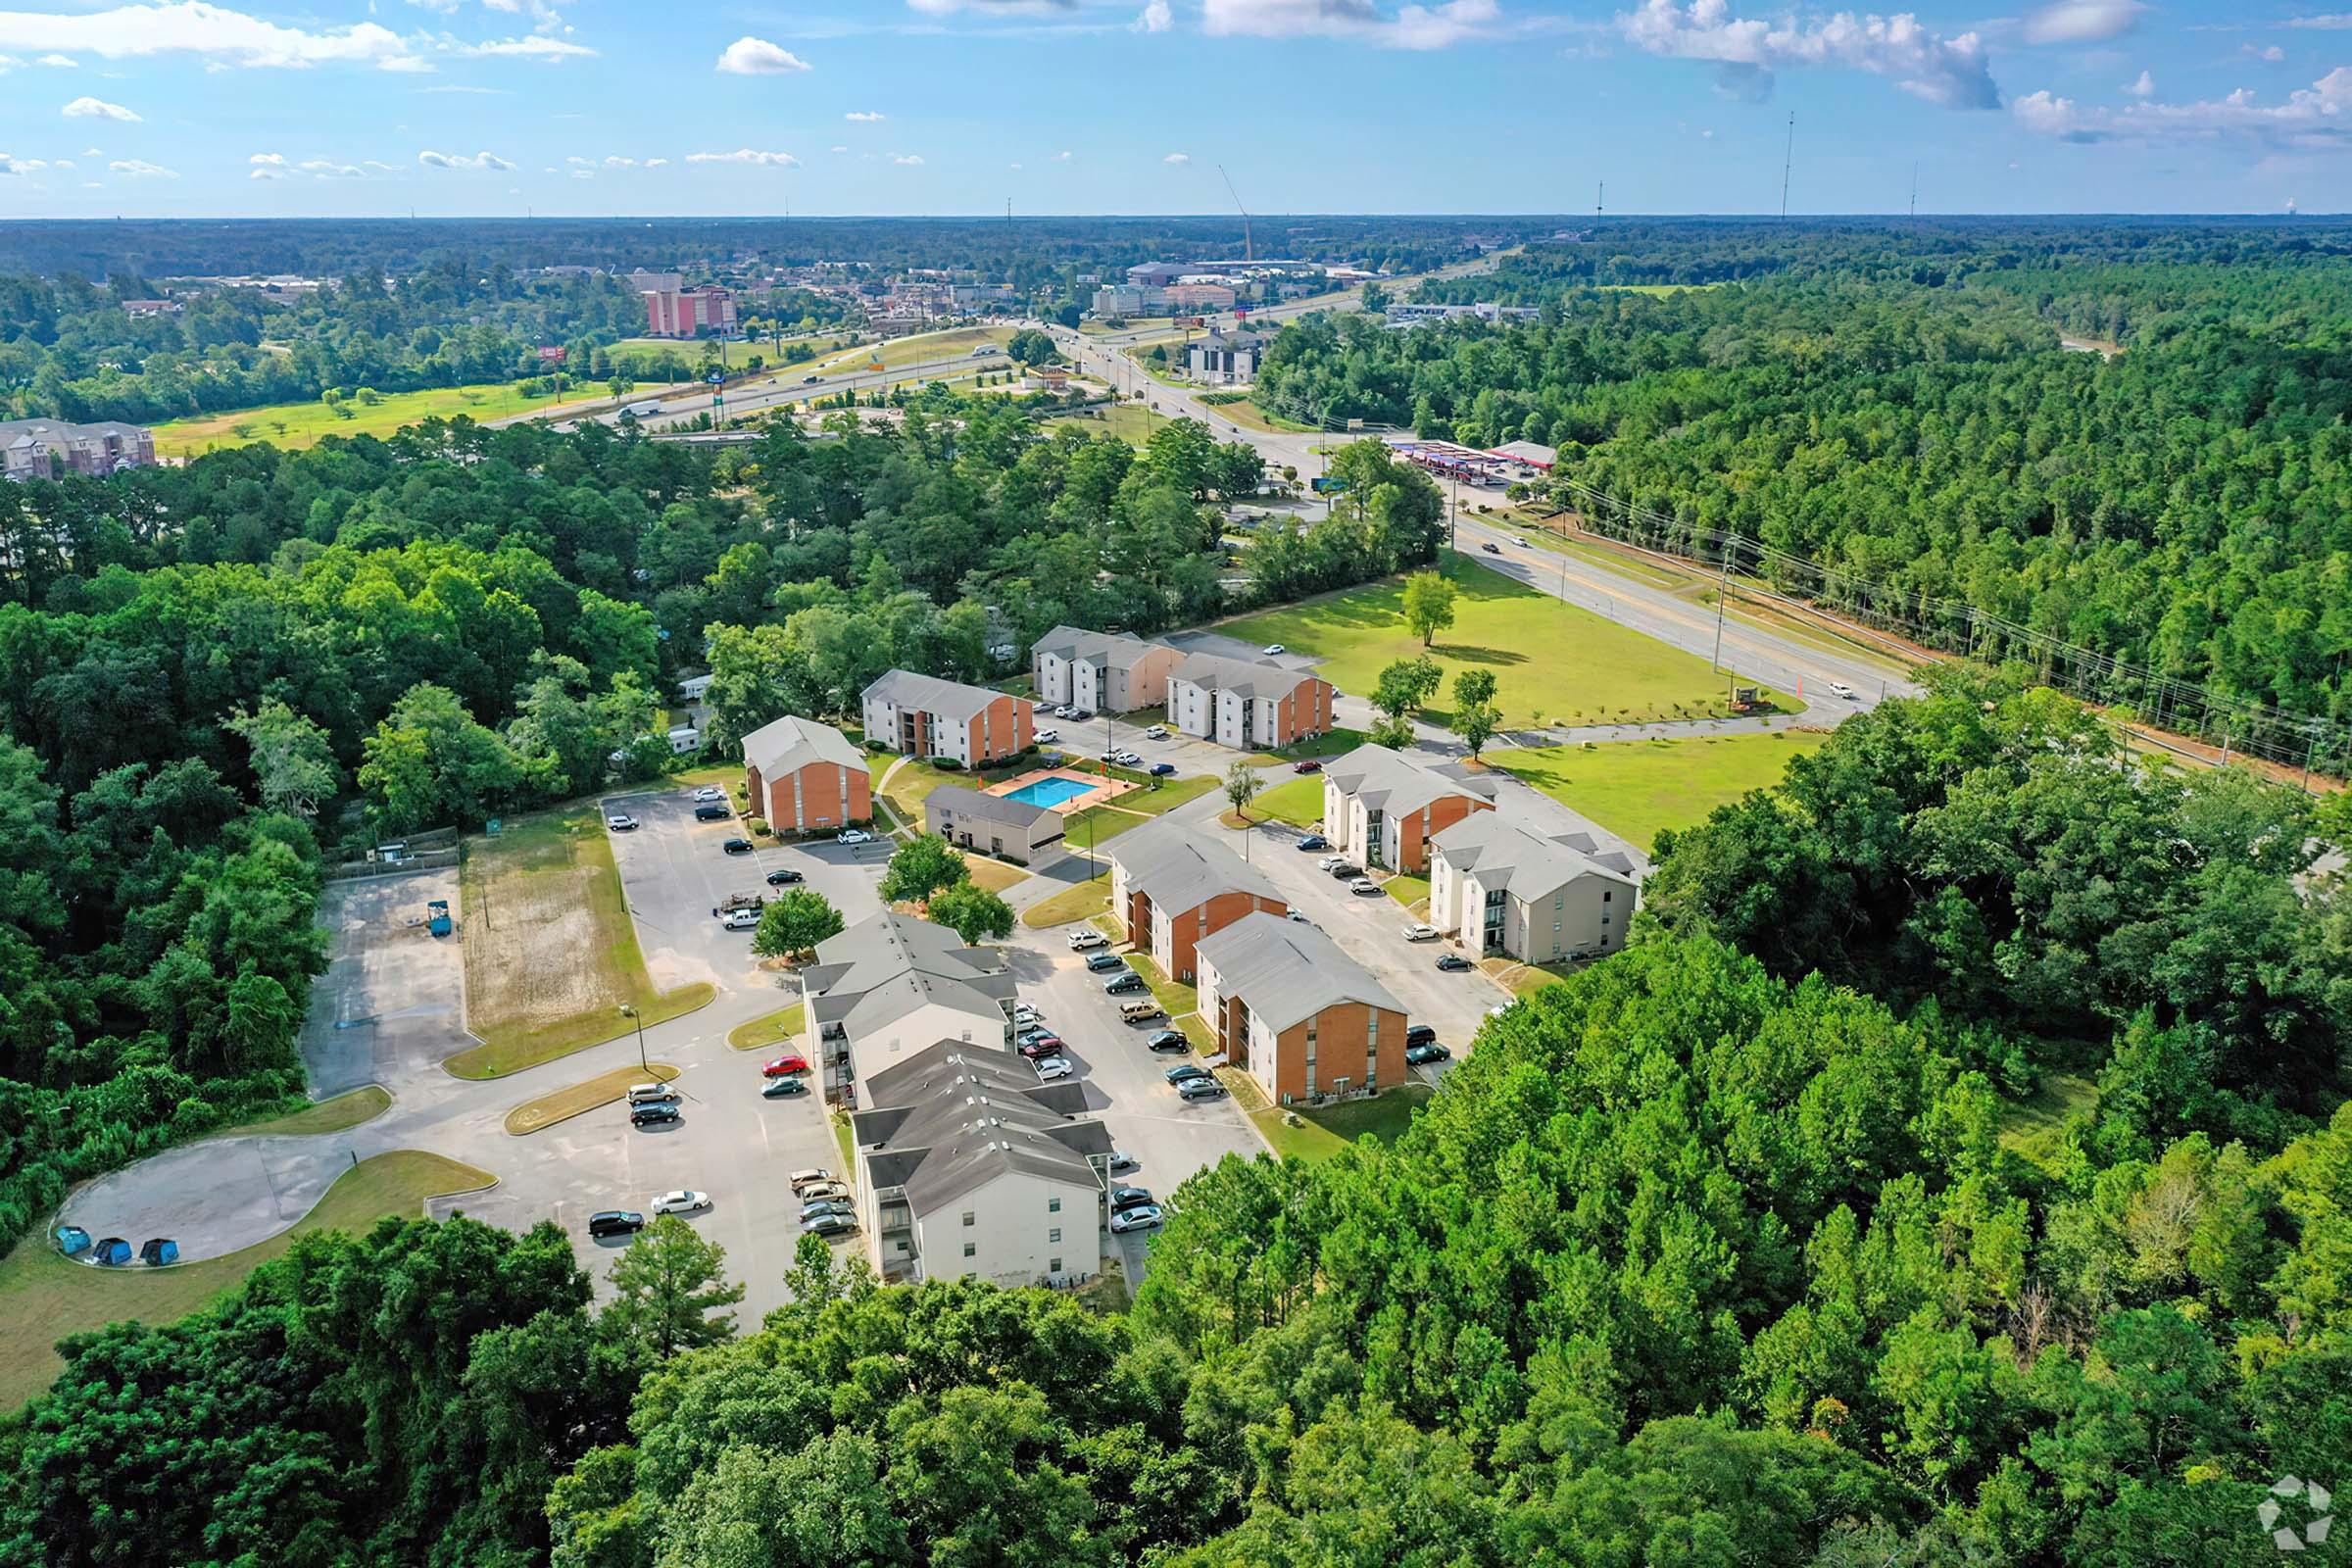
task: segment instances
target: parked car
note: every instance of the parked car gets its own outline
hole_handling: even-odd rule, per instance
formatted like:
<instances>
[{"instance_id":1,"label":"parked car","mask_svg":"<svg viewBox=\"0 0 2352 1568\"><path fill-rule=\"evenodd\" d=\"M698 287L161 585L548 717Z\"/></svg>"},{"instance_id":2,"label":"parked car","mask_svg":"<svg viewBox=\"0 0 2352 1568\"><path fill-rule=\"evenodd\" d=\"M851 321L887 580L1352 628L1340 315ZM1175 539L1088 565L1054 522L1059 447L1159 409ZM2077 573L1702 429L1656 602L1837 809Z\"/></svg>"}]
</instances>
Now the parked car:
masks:
<instances>
[{"instance_id":1,"label":"parked car","mask_svg":"<svg viewBox=\"0 0 2352 1568\"><path fill-rule=\"evenodd\" d=\"M697 1213L712 1206L709 1194L693 1190L678 1190L664 1194L655 1201L654 1210L657 1215Z\"/></svg>"},{"instance_id":2,"label":"parked car","mask_svg":"<svg viewBox=\"0 0 2352 1568\"><path fill-rule=\"evenodd\" d=\"M722 925L726 930L735 931L755 929L761 921L761 911L754 908L737 908L726 911L722 917Z\"/></svg>"},{"instance_id":3,"label":"parked car","mask_svg":"<svg viewBox=\"0 0 2352 1568\"><path fill-rule=\"evenodd\" d=\"M1269 657L1280 656L1287 652L1285 645L1278 642L1266 645L1261 651L1262 655Z\"/></svg>"},{"instance_id":4,"label":"parked car","mask_svg":"<svg viewBox=\"0 0 2352 1568\"><path fill-rule=\"evenodd\" d=\"M1165 761L1161 761L1152 764L1148 771L1152 777L1161 777L1173 775L1176 771L1175 764Z\"/></svg>"},{"instance_id":5,"label":"parked car","mask_svg":"<svg viewBox=\"0 0 2352 1568\"><path fill-rule=\"evenodd\" d=\"M1109 938L1099 930L1089 927L1075 927L1068 932L1067 945L1073 952L1088 952L1104 948L1109 945Z\"/></svg>"},{"instance_id":6,"label":"parked car","mask_svg":"<svg viewBox=\"0 0 2352 1568\"><path fill-rule=\"evenodd\" d=\"M1157 741L1167 739L1169 734L1165 725L1155 724L1144 731L1147 739Z\"/></svg>"},{"instance_id":7,"label":"parked car","mask_svg":"<svg viewBox=\"0 0 2352 1568\"><path fill-rule=\"evenodd\" d=\"M768 871L765 878L767 884L771 886L784 886L802 884L805 880L805 874L797 869L785 868Z\"/></svg>"},{"instance_id":8,"label":"parked car","mask_svg":"<svg viewBox=\"0 0 2352 1568\"><path fill-rule=\"evenodd\" d=\"M1436 1040L1436 1032L1434 1026L1426 1024L1409 1025L1404 1036L1407 1048Z\"/></svg>"},{"instance_id":9,"label":"parked car","mask_svg":"<svg viewBox=\"0 0 2352 1568\"><path fill-rule=\"evenodd\" d=\"M694 814L698 821L721 821L729 819L733 813L727 806L721 803L708 803L697 806Z\"/></svg>"},{"instance_id":10,"label":"parked car","mask_svg":"<svg viewBox=\"0 0 2352 1568\"><path fill-rule=\"evenodd\" d=\"M1325 868L1336 879L1344 881L1353 880L1363 875L1362 869L1342 858L1335 858L1329 862L1322 862Z\"/></svg>"},{"instance_id":11,"label":"parked car","mask_svg":"<svg viewBox=\"0 0 2352 1568\"><path fill-rule=\"evenodd\" d=\"M808 1063L799 1054L786 1054L765 1063L761 1069L763 1077L776 1077L809 1072Z\"/></svg>"},{"instance_id":12,"label":"parked car","mask_svg":"<svg viewBox=\"0 0 2352 1568\"><path fill-rule=\"evenodd\" d=\"M1352 895L1362 897L1369 896L1373 897L1382 896L1382 890L1379 885L1367 879L1359 879L1348 884L1348 890Z\"/></svg>"},{"instance_id":13,"label":"parked car","mask_svg":"<svg viewBox=\"0 0 2352 1568\"><path fill-rule=\"evenodd\" d=\"M852 1190L845 1184L836 1180L811 1184L800 1190L798 1194L805 1203L811 1203L827 1200L844 1200L852 1198Z\"/></svg>"},{"instance_id":14,"label":"parked car","mask_svg":"<svg viewBox=\"0 0 2352 1568\"><path fill-rule=\"evenodd\" d=\"M804 1078L787 1076L765 1081L761 1093L764 1098L794 1098L810 1093L807 1082Z\"/></svg>"},{"instance_id":15,"label":"parked car","mask_svg":"<svg viewBox=\"0 0 2352 1568\"><path fill-rule=\"evenodd\" d=\"M1437 939L1441 933L1433 926L1426 923L1409 923L1402 928L1402 936L1409 942L1423 942Z\"/></svg>"},{"instance_id":16,"label":"parked car","mask_svg":"<svg viewBox=\"0 0 2352 1568\"><path fill-rule=\"evenodd\" d=\"M828 1197L805 1201L801 1211L801 1218L804 1223L814 1217L826 1214L855 1214L855 1202L846 1197Z\"/></svg>"},{"instance_id":17,"label":"parked car","mask_svg":"<svg viewBox=\"0 0 2352 1568\"><path fill-rule=\"evenodd\" d=\"M1440 956L1436 962L1436 968L1442 972L1454 972L1468 970L1475 967L1469 958L1457 954L1447 953Z\"/></svg>"},{"instance_id":18,"label":"parked car","mask_svg":"<svg viewBox=\"0 0 2352 1568\"><path fill-rule=\"evenodd\" d=\"M1151 1191L1133 1186L1119 1186L1112 1189L1109 1195L1109 1206L1113 1212L1148 1204L1152 1204L1156 1201Z\"/></svg>"},{"instance_id":19,"label":"parked car","mask_svg":"<svg viewBox=\"0 0 2352 1568\"><path fill-rule=\"evenodd\" d=\"M858 1228L853 1214L824 1214L803 1220L802 1225L805 1232L826 1238L852 1234Z\"/></svg>"},{"instance_id":20,"label":"parked car","mask_svg":"<svg viewBox=\"0 0 2352 1568\"><path fill-rule=\"evenodd\" d=\"M1147 984L1141 975L1130 969L1105 981L1102 989L1107 996L1147 991Z\"/></svg>"},{"instance_id":21,"label":"parked car","mask_svg":"<svg viewBox=\"0 0 2352 1568\"><path fill-rule=\"evenodd\" d=\"M1042 1010L1032 1004L1022 1003L1014 1007L1012 1015L1015 1025L1032 1025L1043 1022L1044 1017Z\"/></svg>"},{"instance_id":22,"label":"parked car","mask_svg":"<svg viewBox=\"0 0 2352 1568\"><path fill-rule=\"evenodd\" d=\"M607 817L608 828L615 832L633 831L639 825L637 819L625 813L614 813Z\"/></svg>"},{"instance_id":23,"label":"parked car","mask_svg":"<svg viewBox=\"0 0 2352 1568\"><path fill-rule=\"evenodd\" d=\"M1108 1155L1108 1170L1114 1174L1139 1168L1141 1163L1135 1156L1124 1152L1115 1150Z\"/></svg>"},{"instance_id":24,"label":"parked car","mask_svg":"<svg viewBox=\"0 0 2352 1568\"><path fill-rule=\"evenodd\" d=\"M810 1167L793 1171L788 1178L788 1183L797 1193L804 1189L834 1180L832 1173L823 1167Z\"/></svg>"},{"instance_id":25,"label":"parked car","mask_svg":"<svg viewBox=\"0 0 2352 1568\"><path fill-rule=\"evenodd\" d=\"M1176 1086L1180 1099L1188 1102L1223 1098L1228 1094L1225 1086L1213 1077L1188 1080Z\"/></svg>"},{"instance_id":26,"label":"parked car","mask_svg":"<svg viewBox=\"0 0 2352 1568\"><path fill-rule=\"evenodd\" d=\"M1139 754L1132 751L1119 751L1114 758L1119 765L1134 767L1142 765L1144 760Z\"/></svg>"},{"instance_id":27,"label":"parked car","mask_svg":"<svg viewBox=\"0 0 2352 1568\"><path fill-rule=\"evenodd\" d=\"M1124 960L1115 954L1102 951L1096 951L1091 954L1085 961L1085 965L1088 970L1098 973L1124 967Z\"/></svg>"},{"instance_id":28,"label":"parked car","mask_svg":"<svg viewBox=\"0 0 2352 1568\"><path fill-rule=\"evenodd\" d=\"M703 786L694 791L691 798L698 803L724 803L726 799L725 791L717 786Z\"/></svg>"},{"instance_id":29,"label":"parked car","mask_svg":"<svg viewBox=\"0 0 2352 1568\"><path fill-rule=\"evenodd\" d=\"M1051 744L1057 743L1060 739L1057 729L1048 728L1036 732L1033 738L1037 744Z\"/></svg>"},{"instance_id":30,"label":"parked car","mask_svg":"<svg viewBox=\"0 0 2352 1568\"><path fill-rule=\"evenodd\" d=\"M1307 834L1298 841L1296 848L1301 852L1313 852L1329 850L1330 846L1328 839L1320 834Z\"/></svg>"},{"instance_id":31,"label":"parked car","mask_svg":"<svg viewBox=\"0 0 2352 1568\"><path fill-rule=\"evenodd\" d=\"M1052 1034L1041 1034L1024 1040L1016 1047L1020 1054L1034 1061L1060 1054L1065 1049L1065 1043L1059 1036Z\"/></svg>"},{"instance_id":32,"label":"parked car","mask_svg":"<svg viewBox=\"0 0 2352 1568\"><path fill-rule=\"evenodd\" d=\"M1293 922L1314 924L1304 912L1295 909L1288 911L1287 918Z\"/></svg>"},{"instance_id":33,"label":"parked car","mask_svg":"<svg viewBox=\"0 0 2352 1568\"><path fill-rule=\"evenodd\" d=\"M722 851L729 856L754 854L755 847L747 838L731 837L722 843Z\"/></svg>"},{"instance_id":34,"label":"parked car","mask_svg":"<svg viewBox=\"0 0 2352 1568\"><path fill-rule=\"evenodd\" d=\"M1294 774L1312 774L1322 772L1324 765L1323 761L1315 759L1307 759L1293 763Z\"/></svg>"},{"instance_id":35,"label":"parked car","mask_svg":"<svg viewBox=\"0 0 2352 1568\"><path fill-rule=\"evenodd\" d=\"M1163 1028L1152 1033L1147 1040L1148 1049L1156 1052L1190 1053L1190 1040L1178 1030Z\"/></svg>"},{"instance_id":36,"label":"parked car","mask_svg":"<svg viewBox=\"0 0 2352 1568\"><path fill-rule=\"evenodd\" d=\"M1071 721L1081 723L1090 721L1095 715L1091 710L1080 709L1074 709L1068 716Z\"/></svg>"},{"instance_id":37,"label":"parked car","mask_svg":"<svg viewBox=\"0 0 2352 1568\"><path fill-rule=\"evenodd\" d=\"M1067 704L1055 706L1052 710L1052 715L1058 719L1068 719L1073 716L1075 710Z\"/></svg>"},{"instance_id":38,"label":"parked car","mask_svg":"<svg viewBox=\"0 0 2352 1568\"><path fill-rule=\"evenodd\" d=\"M1113 1234L1121 1234L1157 1227L1162 1221L1162 1211L1155 1205L1144 1205L1111 1214L1108 1227Z\"/></svg>"},{"instance_id":39,"label":"parked car","mask_svg":"<svg viewBox=\"0 0 2352 1568\"><path fill-rule=\"evenodd\" d=\"M1172 1085L1196 1079L1214 1079L1209 1070L1195 1063L1188 1062L1166 1069L1163 1074L1164 1080Z\"/></svg>"},{"instance_id":40,"label":"parked car","mask_svg":"<svg viewBox=\"0 0 2352 1568\"><path fill-rule=\"evenodd\" d=\"M651 1102L635 1106L630 1113L631 1123L638 1127L650 1127L676 1123L682 1119L681 1107L675 1102Z\"/></svg>"},{"instance_id":41,"label":"parked car","mask_svg":"<svg viewBox=\"0 0 2352 1568\"><path fill-rule=\"evenodd\" d=\"M601 1211L590 1216L588 1223L589 1235L598 1238L632 1235L643 1228L645 1221L643 1214L630 1211Z\"/></svg>"},{"instance_id":42,"label":"parked car","mask_svg":"<svg viewBox=\"0 0 2352 1568\"><path fill-rule=\"evenodd\" d=\"M1446 1047L1434 1041L1408 1046L1404 1056L1408 1064L1423 1064L1450 1059L1450 1052Z\"/></svg>"},{"instance_id":43,"label":"parked car","mask_svg":"<svg viewBox=\"0 0 2352 1568\"><path fill-rule=\"evenodd\" d=\"M1345 857L1340 855L1325 856L1318 863L1318 869L1328 873L1336 872L1344 867L1352 870Z\"/></svg>"},{"instance_id":44,"label":"parked car","mask_svg":"<svg viewBox=\"0 0 2352 1568\"><path fill-rule=\"evenodd\" d=\"M845 845L861 845L871 841L872 835L864 830L851 828L842 830L836 834L834 842Z\"/></svg>"},{"instance_id":45,"label":"parked car","mask_svg":"<svg viewBox=\"0 0 2352 1568\"><path fill-rule=\"evenodd\" d=\"M1034 1060L1033 1065L1040 1081L1051 1081L1072 1075L1075 1070L1074 1064L1067 1056L1057 1054Z\"/></svg>"}]
</instances>

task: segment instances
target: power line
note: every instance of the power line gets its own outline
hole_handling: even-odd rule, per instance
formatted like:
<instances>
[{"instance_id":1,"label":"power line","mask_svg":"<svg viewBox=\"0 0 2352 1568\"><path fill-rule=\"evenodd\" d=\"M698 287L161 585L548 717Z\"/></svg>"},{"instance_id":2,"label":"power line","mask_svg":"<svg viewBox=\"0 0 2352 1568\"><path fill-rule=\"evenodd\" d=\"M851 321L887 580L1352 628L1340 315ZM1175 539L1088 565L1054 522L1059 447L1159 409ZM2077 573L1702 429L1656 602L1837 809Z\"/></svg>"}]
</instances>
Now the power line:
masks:
<instances>
[{"instance_id":1,"label":"power line","mask_svg":"<svg viewBox=\"0 0 2352 1568\"><path fill-rule=\"evenodd\" d=\"M1788 117L1788 141L1785 154L1784 176L1781 204L1781 218L1785 220L1788 215L1788 203L1792 163L1794 116L1792 111Z\"/></svg>"}]
</instances>

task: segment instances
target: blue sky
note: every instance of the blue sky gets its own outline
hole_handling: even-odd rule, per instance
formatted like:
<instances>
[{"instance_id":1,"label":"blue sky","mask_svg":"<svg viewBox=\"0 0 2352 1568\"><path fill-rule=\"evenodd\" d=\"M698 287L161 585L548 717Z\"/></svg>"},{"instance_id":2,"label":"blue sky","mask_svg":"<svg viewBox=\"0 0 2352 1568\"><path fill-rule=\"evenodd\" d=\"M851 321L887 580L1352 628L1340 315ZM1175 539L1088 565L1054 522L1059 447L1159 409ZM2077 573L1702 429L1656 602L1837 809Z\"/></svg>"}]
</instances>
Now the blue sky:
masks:
<instances>
[{"instance_id":1,"label":"blue sky","mask_svg":"<svg viewBox=\"0 0 2352 1568\"><path fill-rule=\"evenodd\" d=\"M1219 163L1254 213L1589 211L1602 179L1611 213L1775 212L1788 117L1796 116L1791 212L1901 212L1917 166L1921 212L2332 212L2352 208L2352 14L2271 0L2059 0L1998 16L1964 7L1883 14L1736 0L1632 0L1622 5L1505 0L727 0L690 6L606 0L391 0L305 7L191 0L51 5L0 12L0 217L567 214L970 214L1229 212Z\"/></svg>"}]
</instances>

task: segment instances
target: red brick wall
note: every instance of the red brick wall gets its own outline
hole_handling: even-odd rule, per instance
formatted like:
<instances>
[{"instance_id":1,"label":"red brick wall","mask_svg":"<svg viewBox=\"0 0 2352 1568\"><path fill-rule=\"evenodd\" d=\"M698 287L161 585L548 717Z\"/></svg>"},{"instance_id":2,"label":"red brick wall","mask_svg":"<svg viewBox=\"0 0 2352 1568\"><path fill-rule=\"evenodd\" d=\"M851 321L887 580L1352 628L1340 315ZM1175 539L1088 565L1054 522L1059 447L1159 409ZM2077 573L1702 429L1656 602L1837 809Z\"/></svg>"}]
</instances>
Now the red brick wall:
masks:
<instances>
[{"instance_id":1,"label":"red brick wall","mask_svg":"<svg viewBox=\"0 0 2352 1568\"><path fill-rule=\"evenodd\" d=\"M1421 810L1411 813L1399 821L1399 864L1391 869L1416 874L1425 873L1428 867L1428 840L1462 820L1474 811L1493 809L1492 803L1466 796L1446 796L1426 808L1428 826L1424 829Z\"/></svg>"},{"instance_id":2,"label":"red brick wall","mask_svg":"<svg viewBox=\"0 0 2352 1568\"><path fill-rule=\"evenodd\" d=\"M1277 703L1276 745L1282 745L1304 736L1325 733L1332 727L1332 711L1335 689L1330 683L1314 677L1307 677Z\"/></svg>"},{"instance_id":3,"label":"red brick wall","mask_svg":"<svg viewBox=\"0 0 2352 1568\"><path fill-rule=\"evenodd\" d=\"M1315 1093L1328 1094L1336 1077L1347 1076L1351 1090L1363 1088L1368 1021L1374 1010L1359 1003L1343 1003L1326 1009L1314 1019L1317 1031ZM1278 1036L1274 1081L1277 1104L1283 1096L1305 1097L1306 1021L1302 1020ZM1404 1040L1406 1021L1404 1014L1379 1008L1378 1087L1385 1089L1405 1082Z\"/></svg>"},{"instance_id":4,"label":"red brick wall","mask_svg":"<svg viewBox=\"0 0 2352 1568\"><path fill-rule=\"evenodd\" d=\"M1197 943L1250 913L1260 911L1287 915L1289 906L1282 900L1237 892L1216 895L1196 907L1173 914L1170 920L1169 954L1153 954L1172 979L1189 984L1197 969Z\"/></svg>"},{"instance_id":5,"label":"red brick wall","mask_svg":"<svg viewBox=\"0 0 2352 1568\"><path fill-rule=\"evenodd\" d=\"M794 774L769 781L766 794L762 797L757 768L750 768L755 808L764 808L766 819L780 831L836 829L848 823L871 818L870 781L866 770L822 761L808 764ZM844 815L841 803L844 773L848 773L848 812ZM796 813L794 781L799 778L801 807Z\"/></svg>"},{"instance_id":6,"label":"red brick wall","mask_svg":"<svg viewBox=\"0 0 2352 1568\"><path fill-rule=\"evenodd\" d=\"M967 727L971 758L976 762L1011 756L1034 741L1034 705L1029 701L1007 695L997 699L979 715L970 720Z\"/></svg>"}]
</instances>

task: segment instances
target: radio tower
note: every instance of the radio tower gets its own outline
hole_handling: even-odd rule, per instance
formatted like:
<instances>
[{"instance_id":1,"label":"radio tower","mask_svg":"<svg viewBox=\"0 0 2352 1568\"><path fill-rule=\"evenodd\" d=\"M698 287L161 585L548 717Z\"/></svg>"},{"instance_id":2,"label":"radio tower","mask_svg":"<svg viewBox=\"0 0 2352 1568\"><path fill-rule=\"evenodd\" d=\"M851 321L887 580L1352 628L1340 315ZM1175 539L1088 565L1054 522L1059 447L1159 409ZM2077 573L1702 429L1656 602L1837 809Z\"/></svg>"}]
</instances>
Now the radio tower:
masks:
<instances>
[{"instance_id":1,"label":"radio tower","mask_svg":"<svg viewBox=\"0 0 2352 1568\"><path fill-rule=\"evenodd\" d=\"M1602 215L1602 198L1605 192L1605 180L1596 183L1595 213L1596 224Z\"/></svg>"},{"instance_id":2,"label":"radio tower","mask_svg":"<svg viewBox=\"0 0 2352 1568\"><path fill-rule=\"evenodd\" d=\"M1785 154L1784 178L1781 206L1781 217L1785 220L1787 216L1790 172L1792 166L1793 130L1795 117L1793 112L1789 115L1787 150Z\"/></svg>"},{"instance_id":3,"label":"radio tower","mask_svg":"<svg viewBox=\"0 0 2352 1568\"><path fill-rule=\"evenodd\" d=\"M1912 175L1909 206L1909 216L1911 220L1916 220L1916 213L1918 189L1918 165L1915 160L1912 172Z\"/></svg>"}]
</instances>

